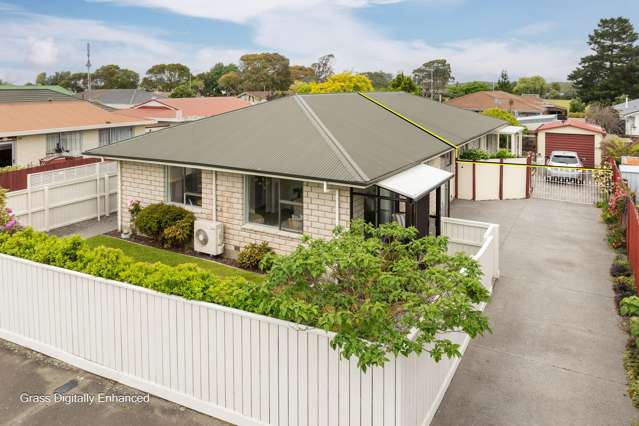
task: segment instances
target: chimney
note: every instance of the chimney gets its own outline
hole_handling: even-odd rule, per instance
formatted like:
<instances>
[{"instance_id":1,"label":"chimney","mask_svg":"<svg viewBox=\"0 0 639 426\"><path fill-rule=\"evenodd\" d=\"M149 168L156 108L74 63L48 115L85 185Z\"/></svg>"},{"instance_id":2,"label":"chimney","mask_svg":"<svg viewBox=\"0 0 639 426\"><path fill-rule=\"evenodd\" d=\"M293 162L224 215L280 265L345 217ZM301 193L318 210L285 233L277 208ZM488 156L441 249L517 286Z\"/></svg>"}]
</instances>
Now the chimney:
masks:
<instances>
[{"instance_id":1,"label":"chimney","mask_svg":"<svg viewBox=\"0 0 639 426\"><path fill-rule=\"evenodd\" d=\"M176 112L176 119L178 120L182 120L183 118L183 111L180 109L179 108Z\"/></svg>"}]
</instances>

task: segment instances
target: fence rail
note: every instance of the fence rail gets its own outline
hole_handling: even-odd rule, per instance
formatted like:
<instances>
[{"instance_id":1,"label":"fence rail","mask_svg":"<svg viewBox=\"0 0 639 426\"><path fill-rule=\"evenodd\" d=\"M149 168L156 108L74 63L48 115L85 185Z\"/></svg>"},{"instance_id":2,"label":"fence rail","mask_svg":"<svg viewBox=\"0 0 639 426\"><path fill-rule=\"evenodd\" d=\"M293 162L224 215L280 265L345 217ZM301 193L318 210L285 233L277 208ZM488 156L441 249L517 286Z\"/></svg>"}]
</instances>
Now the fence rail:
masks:
<instances>
[{"instance_id":1,"label":"fence rail","mask_svg":"<svg viewBox=\"0 0 639 426\"><path fill-rule=\"evenodd\" d=\"M7 193L7 206L13 209L20 224L40 230L46 231L86 220L108 216L117 211L117 198L118 194L117 175L117 164L113 162L101 162L74 167L31 174L27 176L28 185L27 189Z\"/></svg>"},{"instance_id":2,"label":"fence rail","mask_svg":"<svg viewBox=\"0 0 639 426\"><path fill-rule=\"evenodd\" d=\"M49 171L78 166L95 163L101 160L92 158L73 158L44 165L24 168L9 172L0 173L0 187L8 190L9 192L22 190L28 188L28 176L31 174Z\"/></svg>"},{"instance_id":3,"label":"fence rail","mask_svg":"<svg viewBox=\"0 0 639 426\"><path fill-rule=\"evenodd\" d=\"M426 354L390 358L384 368L373 368L364 373L357 366L355 360L340 359L339 354L330 347L331 334L317 329L208 303L192 301L119 282L111 281L0 254L0 337L44 353L81 368L239 425L387 425L408 426L428 424L433 417L461 359L444 359L437 364ZM483 283L490 290L497 275L495 258L498 254L498 227L485 224L479 249L475 255L484 273ZM449 337L465 350L470 338L463 333L451 333Z\"/></svg>"},{"instance_id":4,"label":"fence rail","mask_svg":"<svg viewBox=\"0 0 639 426\"><path fill-rule=\"evenodd\" d=\"M635 287L639 294L639 216L634 199L630 196L626 196L625 205L622 222L625 226L626 230L626 245L628 260L634 273ZM621 183L623 179L615 161L611 159L610 164L612 171L612 181L617 184Z\"/></svg>"}]
</instances>

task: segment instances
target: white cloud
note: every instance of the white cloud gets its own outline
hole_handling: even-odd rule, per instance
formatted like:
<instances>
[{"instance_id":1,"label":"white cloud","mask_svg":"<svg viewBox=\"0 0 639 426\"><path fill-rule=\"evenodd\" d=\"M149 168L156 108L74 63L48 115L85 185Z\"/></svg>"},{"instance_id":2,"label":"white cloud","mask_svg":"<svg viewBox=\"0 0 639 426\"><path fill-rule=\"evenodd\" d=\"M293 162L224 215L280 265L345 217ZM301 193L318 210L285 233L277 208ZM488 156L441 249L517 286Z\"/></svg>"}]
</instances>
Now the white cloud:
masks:
<instances>
[{"instance_id":1,"label":"white cloud","mask_svg":"<svg viewBox=\"0 0 639 426\"><path fill-rule=\"evenodd\" d=\"M523 75L539 74L551 80L562 80L573 69L582 51L571 46L549 46L545 43L522 41L516 38L492 40L483 39L461 40L435 45L423 40L400 40L390 37L353 15L353 9L398 2L399 0L254 0L238 2L218 0L96 0L124 5L158 8L180 14L242 23L252 29L255 43L261 48L248 50L278 51L286 55L296 64L309 64L322 54L335 53L337 69L361 71L380 70L409 72L427 60L444 57L452 63L454 77L461 81L472 79L495 80L502 69L507 69L512 78ZM4 79L22 82L33 80L38 71L82 70L85 62L84 50L86 41L92 42L92 62L97 66L114 62L142 73L151 65L164 62L183 62L197 72L208 68L217 61L236 62L246 50L175 42L170 39L171 34L151 28L126 27L109 24L98 20L61 18L2 8L4 4L0 2L0 28L0 66L4 71ZM444 0L429 0L430 6L449 6ZM30 70L16 79L15 74L24 70Z\"/></svg>"},{"instance_id":2,"label":"white cloud","mask_svg":"<svg viewBox=\"0 0 639 426\"><path fill-rule=\"evenodd\" d=\"M535 22L516 29L512 32L515 34L525 36L535 36L547 33L553 31L559 27L559 23L554 21L542 21L538 22Z\"/></svg>"}]
</instances>

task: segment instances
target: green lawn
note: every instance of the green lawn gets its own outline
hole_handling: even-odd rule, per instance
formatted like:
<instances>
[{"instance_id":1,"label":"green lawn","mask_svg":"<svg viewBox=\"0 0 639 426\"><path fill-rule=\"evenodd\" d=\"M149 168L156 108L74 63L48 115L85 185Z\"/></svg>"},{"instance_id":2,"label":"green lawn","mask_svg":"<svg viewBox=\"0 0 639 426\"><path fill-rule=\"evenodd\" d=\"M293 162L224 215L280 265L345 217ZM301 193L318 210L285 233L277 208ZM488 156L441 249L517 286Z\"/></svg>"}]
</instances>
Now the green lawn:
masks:
<instances>
[{"instance_id":1,"label":"green lawn","mask_svg":"<svg viewBox=\"0 0 639 426\"><path fill-rule=\"evenodd\" d=\"M549 102L560 107L566 108L569 112L570 103L570 100L560 99L548 99Z\"/></svg>"},{"instance_id":2,"label":"green lawn","mask_svg":"<svg viewBox=\"0 0 639 426\"><path fill-rule=\"evenodd\" d=\"M231 267L221 263L184 255L167 250L160 249L139 244L108 236L101 235L86 239L87 243L92 247L103 246L120 249L128 256L140 262L154 263L158 262L172 266L188 263L195 264L201 268L212 272L220 276L241 276L249 280L256 281L263 279L263 275Z\"/></svg>"}]
</instances>

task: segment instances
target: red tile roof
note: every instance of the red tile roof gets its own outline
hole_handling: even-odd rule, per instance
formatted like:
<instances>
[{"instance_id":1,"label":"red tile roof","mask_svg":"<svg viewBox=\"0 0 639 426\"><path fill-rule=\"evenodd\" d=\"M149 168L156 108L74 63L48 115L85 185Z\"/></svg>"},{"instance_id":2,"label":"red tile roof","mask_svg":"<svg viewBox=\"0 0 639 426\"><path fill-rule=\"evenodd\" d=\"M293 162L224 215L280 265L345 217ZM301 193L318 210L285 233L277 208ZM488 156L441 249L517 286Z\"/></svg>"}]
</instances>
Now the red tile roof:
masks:
<instances>
[{"instance_id":1,"label":"red tile roof","mask_svg":"<svg viewBox=\"0 0 639 426\"><path fill-rule=\"evenodd\" d=\"M21 134L36 134L52 130L61 131L75 129L85 129L121 126L129 124L146 124L149 120L138 118L134 118L105 110L89 102L77 100L79 101L55 101L10 103L0 104L0 135L6 135L10 133Z\"/></svg>"},{"instance_id":2,"label":"red tile roof","mask_svg":"<svg viewBox=\"0 0 639 426\"><path fill-rule=\"evenodd\" d=\"M567 127L579 128L580 129L597 133L606 134L606 131L602 127L580 120L570 118L564 121L559 120L552 122L544 124L537 129L537 132L558 128Z\"/></svg>"},{"instance_id":3,"label":"red tile roof","mask_svg":"<svg viewBox=\"0 0 639 426\"><path fill-rule=\"evenodd\" d=\"M135 106L130 109L119 110L118 113L133 117L146 118L180 120L186 120L212 116L250 106L250 103L234 97L199 97L195 98L177 98L155 99L149 100Z\"/></svg>"},{"instance_id":4,"label":"red tile roof","mask_svg":"<svg viewBox=\"0 0 639 426\"><path fill-rule=\"evenodd\" d=\"M554 105L550 104L543 99L533 96L520 96L505 92L496 90L497 91L482 91L473 93L449 100L445 103L458 107L478 111L497 107L506 110L522 113L532 113L543 114L548 108L555 109L563 109Z\"/></svg>"}]
</instances>

